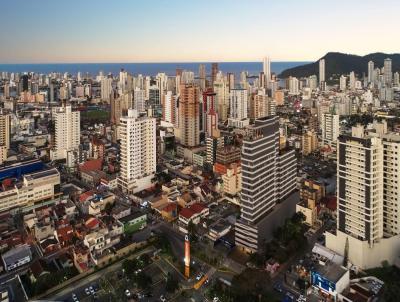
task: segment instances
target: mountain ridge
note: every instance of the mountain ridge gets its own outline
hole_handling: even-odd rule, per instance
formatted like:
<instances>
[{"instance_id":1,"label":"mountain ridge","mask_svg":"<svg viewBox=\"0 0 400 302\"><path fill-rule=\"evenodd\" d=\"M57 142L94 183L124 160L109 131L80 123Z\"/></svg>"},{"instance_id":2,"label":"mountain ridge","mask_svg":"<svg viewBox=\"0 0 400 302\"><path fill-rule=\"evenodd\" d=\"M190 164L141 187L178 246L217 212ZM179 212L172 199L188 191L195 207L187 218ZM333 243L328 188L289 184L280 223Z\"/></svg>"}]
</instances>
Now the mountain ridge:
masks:
<instances>
[{"instance_id":1,"label":"mountain ridge","mask_svg":"<svg viewBox=\"0 0 400 302\"><path fill-rule=\"evenodd\" d=\"M298 77L298 78L311 76L312 75L318 75L319 71L319 60L321 59L325 59L326 80L335 75L349 74L352 70L358 75L367 74L368 64L369 60L374 62L374 68L382 68L384 63L384 59L388 58L392 59L392 72L399 71L400 69L400 53L386 54L388 53L378 52L372 53L362 56L337 52L328 52L328 53L315 62L302 65L284 70L279 75L280 78L286 78L290 76Z\"/></svg>"}]
</instances>

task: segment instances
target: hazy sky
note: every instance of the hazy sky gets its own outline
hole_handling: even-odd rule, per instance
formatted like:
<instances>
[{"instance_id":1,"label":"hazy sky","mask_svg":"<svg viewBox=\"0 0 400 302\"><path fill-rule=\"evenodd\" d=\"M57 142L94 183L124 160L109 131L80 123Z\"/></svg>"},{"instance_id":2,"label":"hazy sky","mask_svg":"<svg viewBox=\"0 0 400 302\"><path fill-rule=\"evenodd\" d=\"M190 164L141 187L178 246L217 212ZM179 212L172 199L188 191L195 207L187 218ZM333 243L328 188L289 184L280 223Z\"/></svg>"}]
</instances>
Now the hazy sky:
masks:
<instances>
[{"instance_id":1,"label":"hazy sky","mask_svg":"<svg viewBox=\"0 0 400 302\"><path fill-rule=\"evenodd\" d=\"M400 8L400 0L212 0L36 0L5 0L0 2L0 63L83 62L173 62L196 61L261 61L262 56L269 55L273 61L299 61L316 60L330 50L363 55L378 51L391 53L400 51L400 23L398 15Z\"/></svg>"}]
</instances>

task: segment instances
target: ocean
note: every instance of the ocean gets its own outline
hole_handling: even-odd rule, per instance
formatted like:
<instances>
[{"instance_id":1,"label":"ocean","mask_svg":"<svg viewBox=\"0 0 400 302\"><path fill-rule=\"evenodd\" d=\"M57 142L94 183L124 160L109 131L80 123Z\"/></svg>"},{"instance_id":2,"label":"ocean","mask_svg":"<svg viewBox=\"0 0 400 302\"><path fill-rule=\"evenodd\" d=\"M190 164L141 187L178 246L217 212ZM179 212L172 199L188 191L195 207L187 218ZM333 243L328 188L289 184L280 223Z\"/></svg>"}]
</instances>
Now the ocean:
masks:
<instances>
[{"instance_id":1,"label":"ocean","mask_svg":"<svg viewBox=\"0 0 400 302\"><path fill-rule=\"evenodd\" d=\"M87 73L92 76L96 75L101 71L105 74L111 73L116 76L122 68L133 74L140 74L153 76L160 72L163 72L169 75L175 75L177 68L193 71L198 75L199 64L206 64L206 74L211 74L211 62L197 62L195 63L72 63L64 64L60 63L44 64L0 64L0 72L12 72L17 73L32 72L42 74L48 74L52 72L67 73L74 75L80 72L84 75ZM230 72L237 75L243 71L247 71L251 77L258 74L262 69L262 62L219 62L219 69L225 73ZM286 69L309 63L310 62L271 62L271 70L277 74Z\"/></svg>"}]
</instances>

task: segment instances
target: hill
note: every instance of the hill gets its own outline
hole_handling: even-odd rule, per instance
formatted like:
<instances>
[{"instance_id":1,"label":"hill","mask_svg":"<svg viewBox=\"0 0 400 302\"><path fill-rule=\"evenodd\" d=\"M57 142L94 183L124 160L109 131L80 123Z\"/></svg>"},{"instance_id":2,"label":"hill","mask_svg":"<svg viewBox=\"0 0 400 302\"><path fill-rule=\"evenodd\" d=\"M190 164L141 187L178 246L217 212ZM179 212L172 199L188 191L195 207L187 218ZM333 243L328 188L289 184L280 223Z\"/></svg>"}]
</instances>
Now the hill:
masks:
<instances>
[{"instance_id":1,"label":"hill","mask_svg":"<svg viewBox=\"0 0 400 302\"><path fill-rule=\"evenodd\" d=\"M400 54L371 53L365 56L361 56L336 52L330 52L320 59L325 59L326 79L328 79L333 75L349 74L353 70L357 75L367 74L368 64L369 61L373 61L376 69L378 66L379 68L383 67L384 59L388 58L392 58L392 71L400 71ZM298 77L298 78L311 76L312 75L318 75L319 71L319 60L315 62L284 70L279 76L281 78L286 78L290 76Z\"/></svg>"}]
</instances>

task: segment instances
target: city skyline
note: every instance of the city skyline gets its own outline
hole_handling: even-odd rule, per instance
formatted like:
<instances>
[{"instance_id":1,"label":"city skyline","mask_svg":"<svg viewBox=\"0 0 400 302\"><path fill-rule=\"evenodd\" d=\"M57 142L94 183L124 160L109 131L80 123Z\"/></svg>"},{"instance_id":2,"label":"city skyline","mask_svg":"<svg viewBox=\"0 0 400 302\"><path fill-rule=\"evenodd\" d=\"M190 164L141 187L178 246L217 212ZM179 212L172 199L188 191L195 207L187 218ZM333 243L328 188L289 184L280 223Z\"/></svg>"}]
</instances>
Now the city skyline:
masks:
<instances>
[{"instance_id":1,"label":"city skyline","mask_svg":"<svg viewBox=\"0 0 400 302\"><path fill-rule=\"evenodd\" d=\"M388 0L378 4L371 1L354 1L350 3L339 1L333 7L325 1L310 1L306 4L288 0L280 2L260 1L256 3L245 1L220 1L216 3L209 1L187 3L182 0L166 1L158 0L151 3L140 1L119 1L111 6L106 0L78 2L70 0L67 6L58 1L42 1L40 6L32 2L18 0L4 3L0 15L3 21L3 29L1 33L0 63L79 63L162 62L247 62L258 61L267 55L274 61L315 61L331 50L360 55L378 51L394 53L399 49L400 43L391 38L395 35L396 23L395 8L400 5L394 1ZM385 14L385 26L380 26L366 20ZM364 38L367 33L369 38L367 43ZM342 20L339 24L333 20Z\"/></svg>"}]
</instances>

